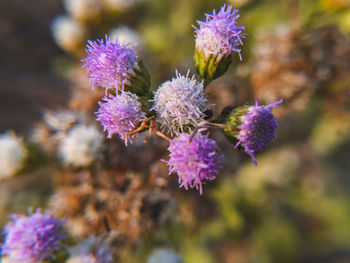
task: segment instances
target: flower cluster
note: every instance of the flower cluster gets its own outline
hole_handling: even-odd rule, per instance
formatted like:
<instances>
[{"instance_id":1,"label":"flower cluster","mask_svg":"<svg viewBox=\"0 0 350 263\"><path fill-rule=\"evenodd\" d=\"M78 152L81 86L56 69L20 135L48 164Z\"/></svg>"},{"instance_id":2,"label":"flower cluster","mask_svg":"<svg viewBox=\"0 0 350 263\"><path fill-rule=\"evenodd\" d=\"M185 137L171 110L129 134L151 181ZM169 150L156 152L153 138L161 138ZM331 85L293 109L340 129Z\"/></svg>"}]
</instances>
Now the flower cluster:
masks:
<instances>
[{"instance_id":1,"label":"flower cluster","mask_svg":"<svg viewBox=\"0 0 350 263\"><path fill-rule=\"evenodd\" d=\"M129 48L127 43L122 43L117 39L112 43L107 36L105 41L101 40L95 42L89 41L86 51L88 56L83 61L92 85L98 85L104 87L108 93L111 88L115 88L114 93L105 95L104 102L99 102L100 107L96 113L109 138L116 133L126 144L137 134L148 129L150 134L154 133L169 141L169 158L167 162L169 169L169 173L176 173L179 178L180 187L189 188L196 188L202 194L204 184L208 181L214 180L222 166L223 157L214 140L209 138L209 133L202 134L202 128L215 126L223 129L224 133L236 147L242 147L251 157L256 165L255 152L262 150L274 137L277 124L271 110L283 101L265 106L244 106L232 108L229 112L210 121L210 117L205 90L207 84L225 73L232 61L233 54L237 53L242 60L240 45L243 45L242 39L247 35L243 32L246 27L237 25L238 11L230 5L224 5L218 13L206 14L206 21L198 21L199 27L195 27L196 41L194 56L194 63L199 77L180 74L176 71L176 77L163 83L153 93L150 88L150 77L146 68L133 50ZM170 138L161 132L167 131Z\"/></svg>"},{"instance_id":2,"label":"flower cluster","mask_svg":"<svg viewBox=\"0 0 350 263\"><path fill-rule=\"evenodd\" d=\"M2 253L10 259L10 262L17 262L36 263L44 260L51 256L54 252L59 250L61 246L61 241L65 236L64 229L63 231L64 222L50 214L45 214L40 210L38 210L29 216L17 215L11 215L12 222L8 223L3 230L5 237L4 243L2 247Z\"/></svg>"}]
</instances>

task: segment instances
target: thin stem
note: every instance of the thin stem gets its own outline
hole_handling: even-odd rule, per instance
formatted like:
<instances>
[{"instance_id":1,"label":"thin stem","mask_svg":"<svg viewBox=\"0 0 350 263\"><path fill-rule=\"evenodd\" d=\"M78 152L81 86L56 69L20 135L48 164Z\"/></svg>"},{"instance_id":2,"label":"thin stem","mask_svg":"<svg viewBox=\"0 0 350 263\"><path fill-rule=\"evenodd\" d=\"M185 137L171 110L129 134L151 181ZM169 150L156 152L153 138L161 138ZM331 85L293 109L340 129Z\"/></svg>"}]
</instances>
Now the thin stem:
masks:
<instances>
[{"instance_id":1,"label":"thin stem","mask_svg":"<svg viewBox=\"0 0 350 263\"><path fill-rule=\"evenodd\" d=\"M171 140L171 139L162 133L156 130L153 130L154 133L158 136L168 141L169 143Z\"/></svg>"}]
</instances>

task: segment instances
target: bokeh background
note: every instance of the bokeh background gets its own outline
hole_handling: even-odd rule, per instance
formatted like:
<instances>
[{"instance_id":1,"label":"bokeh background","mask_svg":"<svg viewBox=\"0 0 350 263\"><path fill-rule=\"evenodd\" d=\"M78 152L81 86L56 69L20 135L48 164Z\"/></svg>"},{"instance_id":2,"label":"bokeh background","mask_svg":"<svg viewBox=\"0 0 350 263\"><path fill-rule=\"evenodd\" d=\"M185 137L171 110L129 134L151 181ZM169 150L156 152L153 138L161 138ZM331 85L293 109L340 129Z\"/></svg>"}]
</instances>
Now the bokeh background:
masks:
<instances>
[{"instance_id":1,"label":"bokeh background","mask_svg":"<svg viewBox=\"0 0 350 263\"><path fill-rule=\"evenodd\" d=\"M19 168L0 178L0 224L5 225L8 213L25 213L29 207L35 208L54 209L57 216L68 219L67 224L71 237L69 244L78 243L89 235L106 235L106 219L114 234L110 246L115 250L116 262L144 262L156 248L173 248L187 263L293 263L345 263L350 261L350 0L181 0L49 0L2 0L0 6L0 133L16 135L23 147L24 154ZM225 155L224 169L214 182L206 185L202 197L194 190L178 190L176 175L168 176L166 166L158 159L166 159L166 143L154 137L144 146L142 138L126 149L118 137L104 141L100 151L89 164L76 165L61 154L63 141L77 125L90 125L102 132L94 117L98 101L104 96L104 90L92 89L81 67L86 41L109 36L122 38L133 44L149 70L154 88L175 75L175 69L184 74L189 68L193 74L194 24L214 9L218 10L225 3L240 9L239 25L245 25L247 34L242 52L243 62L236 58L227 73L222 77L212 82L206 90L216 116L225 106L251 104L257 99L266 105L282 98L285 102L274 110L279 125L276 140L265 150L257 154L258 167L254 166L248 156L234 149L219 130L210 131ZM6 165L12 158L9 153L0 150L1 165Z\"/></svg>"}]
</instances>

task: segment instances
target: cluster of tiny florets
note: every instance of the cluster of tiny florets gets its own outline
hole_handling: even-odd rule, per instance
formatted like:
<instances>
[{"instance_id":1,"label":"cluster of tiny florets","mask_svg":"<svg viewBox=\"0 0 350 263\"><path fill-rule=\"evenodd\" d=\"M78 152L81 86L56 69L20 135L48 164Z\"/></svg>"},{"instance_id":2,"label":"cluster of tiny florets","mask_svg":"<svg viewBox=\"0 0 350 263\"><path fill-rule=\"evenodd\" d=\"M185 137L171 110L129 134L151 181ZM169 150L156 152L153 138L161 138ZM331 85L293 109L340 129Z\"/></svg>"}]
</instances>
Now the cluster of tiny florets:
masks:
<instances>
[{"instance_id":1,"label":"cluster of tiny florets","mask_svg":"<svg viewBox=\"0 0 350 263\"><path fill-rule=\"evenodd\" d=\"M154 103L151 109L156 112L158 121L165 127L169 129L170 133L176 133L184 130L185 127L194 126L200 122L205 116L204 112L207 108L206 102L207 102L206 96L203 89L203 83L196 80L193 75L190 79L188 75L184 76L177 73L177 76L170 81L165 82L158 88L154 95Z\"/></svg>"},{"instance_id":2,"label":"cluster of tiny florets","mask_svg":"<svg viewBox=\"0 0 350 263\"><path fill-rule=\"evenodd\" d=\"M105 102L99 102L100 107L97 113L98 119L96 120L100 121L104 128L104 130L108 132L108 137L111 138L113 134L117 134L124 140L126 145L130 139L130 133L136 128L138 123L139 123L145 119L145 113L141 109L141 104L138 100L138 98L136 95L129 92L123 92L119 95L115 96L111 96L108 98L104 98Z\"/></svg>"},{"instance_id":3,"label":"cluster of tiny florets","mask_svg":"<svg viewBox=\"0 0 350 263\"><path fill-rule=\"evenodd\" d=\"M65 233L63 229L64 222L50 214L44 214L41 210L37 210L36 212L28 216L18 215L11 215L12 222L9 223L5 226L3 231L5 236L4 243L2 247L2 254L9 258L10 262L18 262L35 263L40 262L49 257L56 251L60 249L61 245L61 240L65 237Z\"/></svg>"},{"instance_id":4,"label":"cluster of tiny florets","mask_svg":"<svg viewBox=\"0 0 350 263\"><path fill-rule=\"evenodd\" d=\"M113 42L106 36L105 40L101 39L96 41L88 41L88 44L86 48L87 57L82 60L86 63L82 66L86 68L92 86L101 86L107 89L112 88L121 89L126 81L127 74L133 74L133 67L135 67L137 63L137 56L134 50L128 47L128 43L121 43L117 40Z\"/></svg>"},{"instance_id":5,"label":"cluster of tiny florets","mask_svg":"<svg viewBox=\"0 0 350 263\"><path fill-rule=\"evenodd\" d=\"M193 136L182 132L179 137L177 137L170 141L169 149L169 159L167 163L169 167L169 173L177 173L180 187L184 187L187 191L188 188L196 188L202 195L202 184L205 184L205 181L209 181L214 180L222 167L221 164L223 157L221 153L218 149L215 141L209 138L208 139L208 134L204 134L198 133Z\"/></svg>"},{"instance_id":6,"label":"cluster of tiny florets","mask_svg":"<svg viewBox=\"0 0 350 263\"><path fill-rule=\"evenodd\" d=\"M241 125L237 128L239 128L239 133L237 139L239 140L235 147L238 147L241 143L247 153L251 156L255 165L257 164L254 154L256 151L260 151L262 149L275 138L275 131L277 127L277 123L271 111L276 106L282 103L283 99L279 101L265 106L259 106L257 101L255 106L249 107L249 112L241 117Z\"/></svg>"},{"instance_id":7,"label":"cluster of tiny florets","mask_svg":"<svg viewBox=\"0 0 350 263\"><path fill-rule=\"evenodd\" d=\"M232 5L228 5L226 10L226 4L221 9L219 13L216 14L215 9L213 14L206 14L206 21L197 21L199 25L198 30L196 27L196 48L204 51L206 55L214 54L221 55L229 55L233 53L233 52L237 52L241 58L240 50L237 46L243 45L242 38L246 35L242 32L245 30L245 26L238 26L236 21L239 17L237 8L232 10Z\"/></svg>"}]
</instances>

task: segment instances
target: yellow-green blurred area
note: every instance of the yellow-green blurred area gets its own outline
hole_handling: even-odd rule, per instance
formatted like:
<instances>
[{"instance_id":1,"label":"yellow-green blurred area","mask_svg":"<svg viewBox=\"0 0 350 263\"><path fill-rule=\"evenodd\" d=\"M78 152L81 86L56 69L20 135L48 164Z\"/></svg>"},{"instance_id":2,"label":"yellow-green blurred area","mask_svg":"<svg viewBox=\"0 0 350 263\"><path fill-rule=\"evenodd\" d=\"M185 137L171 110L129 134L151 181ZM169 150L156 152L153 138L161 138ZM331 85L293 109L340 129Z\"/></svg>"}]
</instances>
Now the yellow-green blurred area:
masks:
<instances>
[{"instance_id":1,"label":"yellow-green blurred area","mask_svg":"<svg viewBox=\"0 0 350 263\"><path fill-rule=\"evenodd\" d=\"M152 76L152 84L154 88L175 76L175 69L184 74L189 68L193 74L194 26L214 9L218 12L223 4L232 4L241 13L237 24L245 26L247 35L242 48L243 62L236 56L228 72L222 77L212 82L206 90L215 115L219 114L224 107L255 103L256 98L263 105L284 98L283 104L274 110L279 125L276 139L264 150L256 154L257 167L243 151L239 151L223 137L219 130L210 132L225 155L224 168L215 181L206 184L202 197L194 190L177 190L175 175L171 175L172 194L176 202L176 210L164 227L142 237L133 248L120 255L120 262L129 263L145 262L149 254L157 247L171 247L188 263L350 263L350 0L143 0L126 7L109 4L114 1L89 1L96 3L88 8L70 9L59 1L16 1L4 0L0 4L0 53L5 55L0 61L0 84L1 132L12 128L25 138L30 132L32 123L39 120L42 109L62 107L84 108L78 100L85 101L85 97L73 96L76 86L89 85L74 74L81 65L86 40L100 38L122 25L135 31L141 40L139 53ZM7 213L24 213L28 207L46 206L53 189L51 174L55 174L56 166L50 164L34 146L29 145L28 149L33 155L24 169L13 178L0 183L0 220L3 225L7 220ZM69 19L64 29L51 26L52 21L61 14ZM83 92L91 92L88 86ZM85 110L93 116L93 110Z\"/></svg>"}]
</instances>

